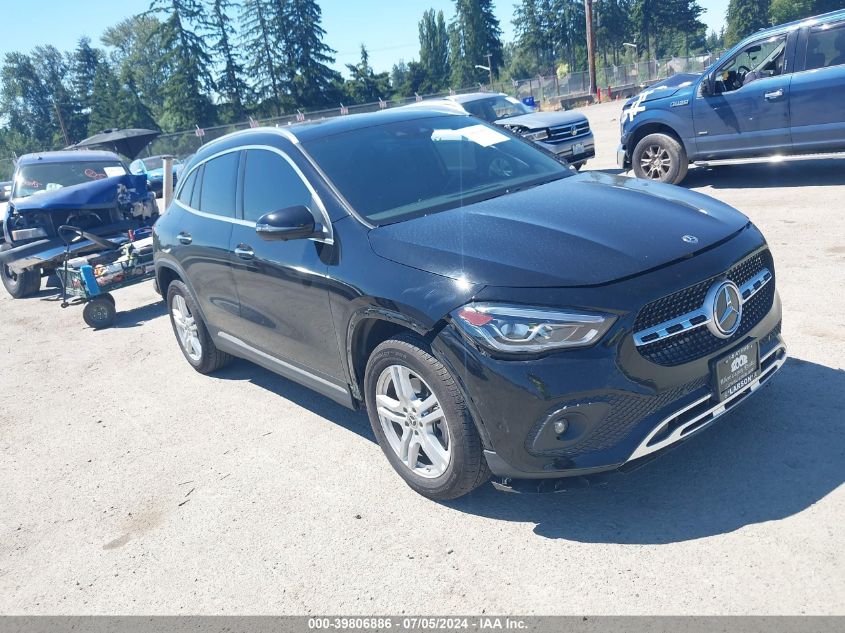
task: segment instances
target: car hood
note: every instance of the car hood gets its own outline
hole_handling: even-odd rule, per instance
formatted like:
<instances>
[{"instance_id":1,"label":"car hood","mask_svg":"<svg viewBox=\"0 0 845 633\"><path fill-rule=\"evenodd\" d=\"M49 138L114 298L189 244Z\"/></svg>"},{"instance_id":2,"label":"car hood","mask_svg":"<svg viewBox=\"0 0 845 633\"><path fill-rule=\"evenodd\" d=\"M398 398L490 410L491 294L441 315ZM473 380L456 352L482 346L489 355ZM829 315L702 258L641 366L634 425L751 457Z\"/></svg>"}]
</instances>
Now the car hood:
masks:
<instances>
[{"instance_id":1,"label":"car hood","mask_svg":"<svg viewBox=\"0 0 845 633\"><path fill-rule=\"evenodd\" d=\"M369 231L370 246L381 257L425 271L478 284L511 287L569 287L598 285L635 275L690 256L732 236L748 224L748 219L736 210L708 197L675 186L590 172L511 194Z\"/></svg>"},{"instance_id":2,"label":"car hood","mask_svg":"<svg viewBox=\"0 0 845 633\"><path fill-rule=\"evenodd\" d=\"M680 73L654 84L628 100L625 105L626 109L631 104L637 101L646 102L692 92L692 87L696 80L700 77L701 73Z\"/></svg>"},{"instance_id":3,"label":"car hood","mask_svg":"<svg viewBox=\"0 0 845 633\"><path fill-rule=\"evenodd\" d=\"M56 209L73 209L98 208L115 203L120 185L125 186L133 200L138 197L143 197L147 196L146 181L146 176L126 174L83 183L49 191L40 192L24 198L18 198L13 201L14 207L18 212L51 210Z\"/></svg>"},{"instance_id":4,"label":"car hood","mask_svg":"<svg viewBox=\"0 0 845 633\"><path fill-rule=\"evenodd\" d=\"M530 129L539 129L571 124L585 120L587 118L582 114L577 112L567 111L560 111L558 112L536 112L528 114L504 118L496 121L497 125L510 127L515 126L520 126Z\"/></svg>"}]
</instances>

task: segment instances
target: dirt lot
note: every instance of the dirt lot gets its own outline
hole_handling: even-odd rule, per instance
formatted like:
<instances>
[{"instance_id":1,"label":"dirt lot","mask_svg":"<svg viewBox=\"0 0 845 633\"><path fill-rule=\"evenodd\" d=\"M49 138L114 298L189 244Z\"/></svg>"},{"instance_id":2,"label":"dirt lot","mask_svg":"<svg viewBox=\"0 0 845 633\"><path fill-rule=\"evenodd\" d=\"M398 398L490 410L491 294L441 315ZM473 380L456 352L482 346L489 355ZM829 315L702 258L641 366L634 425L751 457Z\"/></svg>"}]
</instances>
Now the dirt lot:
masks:
<instances>
[{"instance_id":1,"label":"dirt lot","mask_svg":"<svg viewBox=\"0 0 845 633\"><path fill-rule=\"evenodd\" d=\"M0 612L21 614L366 613L719 614L845 614L845 450L842 401L845 390L845 160L810 160L797 163L692 170L686 185L739 207L765 231L774 252L785 310L784 331L792 358L770 387L707 432L655 462L604 487L543 496L506 495L487 486L458 502L438 505L413 494L392 471L376 446L366 418L243 361L212 378L195 374L183 360L152 284L116 292L119 327L95 332L83 325L80 308L60 309L53 291L20 302L0 295L0 398ZM586 109L597 132L599 157L587 167L613 170L619 106L611 103Z\"/></svg>"}]
</instances>

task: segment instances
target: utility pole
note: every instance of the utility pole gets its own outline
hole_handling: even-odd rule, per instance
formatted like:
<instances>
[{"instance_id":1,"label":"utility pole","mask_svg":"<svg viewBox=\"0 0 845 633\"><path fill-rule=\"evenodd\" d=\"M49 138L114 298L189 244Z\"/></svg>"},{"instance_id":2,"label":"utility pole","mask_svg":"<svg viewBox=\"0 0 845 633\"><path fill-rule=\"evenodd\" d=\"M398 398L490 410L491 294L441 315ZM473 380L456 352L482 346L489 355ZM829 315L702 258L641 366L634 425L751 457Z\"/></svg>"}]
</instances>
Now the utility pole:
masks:
<instances>
[{"instance_id":1,"label":"utility pole","mask_svg":"<svg viewBox=\"0 0 845 633\"><path fill-rule=\"evenodd\" d=\"M61 112L55 100L53 98L53 103L56 114L60 125L61 131L63 135L66 146L70 145L69 139L65 125L62 117Z\"/></svg>"},{"instance_id":2,"label":"utility pole","mask_svg":"<svg viewBox=\"0 0 845 633\"><path fill-rule=\"evenodd\" d=\"M488 67L490 84L492 90L493 78L492 62L491 61L492 57L492 53L488 52L485 56L488 62L487 67Z\"/></svg>"},{"instance_id":3,"label":"utility pole","mask_svg":"<svg viewBox=\"0 0 845 633\"><path fill-rule=\"evenodd\" d=\"M586 27L587 47L590 89L590 95L595 95L597 90L596 79L595 56L595 45L593 27L593 13L592 8L593 4L593 0L584 0L586 19Z\"/></svg>"}]
</instances>

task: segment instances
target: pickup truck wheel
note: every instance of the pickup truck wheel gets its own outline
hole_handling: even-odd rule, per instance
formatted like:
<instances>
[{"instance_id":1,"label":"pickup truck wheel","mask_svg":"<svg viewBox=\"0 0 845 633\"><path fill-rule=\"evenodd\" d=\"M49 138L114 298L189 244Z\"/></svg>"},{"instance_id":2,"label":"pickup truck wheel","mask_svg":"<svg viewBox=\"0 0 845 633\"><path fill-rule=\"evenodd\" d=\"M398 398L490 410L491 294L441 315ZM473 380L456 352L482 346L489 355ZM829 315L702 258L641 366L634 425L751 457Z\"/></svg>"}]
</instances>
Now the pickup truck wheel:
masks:
<instances>
[{"instance_id":1,"label":"pickup truck wheel","mask_svg":"<svg viewBox=\"0 0 845 633\"><path fill-rule=\"evenodd\" d=\"M451 372L431 354L429 345L422 339L410 333L389 339L375 348L368 361L365 376L365 389L367 409L371 425L379 444L392 466L411 488L420 494L434 500L454 499L470 492L488 479L489 472L478 433L468 411L462 394Z\"/></svg>"},{"instance_id":2,"label":"pickup truck wheel","mask_svg":"<svg viewBox=\"0 0 845 633\"><path fill-rule=\"evenodd\" d=\"M673 184L679 184L685 177L688 170L688 161L686 153L682 145L675 139L667 134L656 133L645 136L637 143L632 155L632 164L635 175L639 178L648 179Z\"/></svg>"},{"instance_id":3,"label":"pickup truck wheel","mask_svg":"<svg viewBox=\"0 0 845 633\"><path fill-rule=\"evenodd\" d=\"M9 267L4 264L0 273L3 285L10 295L14 298L23 298L35 294L40 290L41 282L41 273L40 269L31 270L14 273Z\"/></svg>"},{"instance_id":4,"label":"pickup truck wheel","mask_svg":"<svg viewBox=\"0 0 845 633\"><path fill-rule=\"evenodd\" d=\"M209 374L228 364L233 359L230 355L217 349L201 317L195 302L186 285L180 281L173 281L168 285L167 300L168 311L173 329L183 354L191 366L198 372L204 374Z\"/></svg>"}]
</instances>

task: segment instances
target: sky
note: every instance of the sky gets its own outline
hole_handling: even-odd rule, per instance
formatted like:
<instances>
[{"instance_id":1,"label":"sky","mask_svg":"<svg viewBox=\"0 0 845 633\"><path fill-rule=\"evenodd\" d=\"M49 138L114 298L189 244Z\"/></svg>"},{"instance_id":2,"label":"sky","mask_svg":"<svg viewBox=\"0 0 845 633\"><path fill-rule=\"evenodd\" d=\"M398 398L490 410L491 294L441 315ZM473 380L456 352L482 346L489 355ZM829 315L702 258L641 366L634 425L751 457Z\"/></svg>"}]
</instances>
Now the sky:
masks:
<instances>
[{"instance_id":1,"label":"sky","mask_svg":"<svg viewBox=\"0 0 845 633\"><path fill-rule=\"evenodd\" d=\"M447 23L453 14L454 0L320 0L323 13L323 26L327 33L324 41L337 51L335 67L345 73L345 64L360 60L360 45L364 42L370 54L370 63L376 71L389 70L398 59L409 61L418 57L418 22L426 8L443 9ZM35 46L50 43L62 50L71 50L81 36L86 35L98 45L100 36L106 28L131 15L145 11L149 6L149 0L29 0L25 2L3 2L3 34L0 38L0 59L9 51L28 51ZM723 26L728 0L698 0L706 12L702 17L708 28L718 30ZM515 0L496 0L495 7L506 42L513 37L512 17Z\"/></svg>"}]
</instances>

